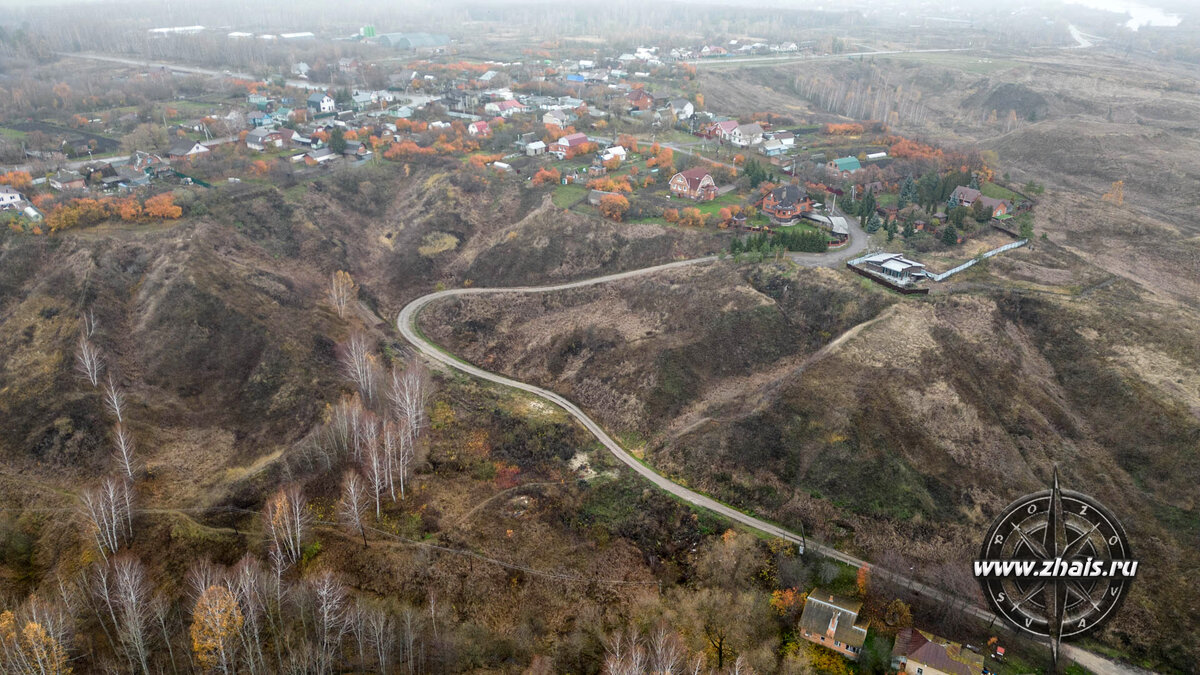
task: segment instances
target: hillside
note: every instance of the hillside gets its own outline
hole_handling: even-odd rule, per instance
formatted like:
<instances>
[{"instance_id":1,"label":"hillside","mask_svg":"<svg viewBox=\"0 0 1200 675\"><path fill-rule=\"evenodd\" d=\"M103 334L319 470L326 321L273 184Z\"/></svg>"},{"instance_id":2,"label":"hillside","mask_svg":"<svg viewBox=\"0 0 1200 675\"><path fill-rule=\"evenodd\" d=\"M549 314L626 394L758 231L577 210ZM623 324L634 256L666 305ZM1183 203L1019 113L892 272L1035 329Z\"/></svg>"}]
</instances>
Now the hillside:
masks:
<instances>
[{"instance_id":1,"label":"hillside","mask_svg":"<svg viewBox=\"0 0 1200 675\"><path fill-rule=\"evenodd\" d=\"M915 564L932 584L974 591L956 574L976 552L980 532L1008 501L1045 485L1056 462L1068 485L1094 495L1123 514L1144 559L1161 561L1140 580L1130 607L1106 631L1103 640L1137 658L1178 663L1195 649L1171 627L1196 620L1195 610L1176 592L1197 559L1191 541L1200 432L1200 337L1196 312L1165 302L1128 281L1113 281L1051 243L988 264L948 293L899 301L846 273L722 264L609 287L528 296L458 299L431 307L422 328L453 352L489 369L552 388L580 403L661 471L733 505L746 508L897 569Z\"/></svg>"}]
</instances>

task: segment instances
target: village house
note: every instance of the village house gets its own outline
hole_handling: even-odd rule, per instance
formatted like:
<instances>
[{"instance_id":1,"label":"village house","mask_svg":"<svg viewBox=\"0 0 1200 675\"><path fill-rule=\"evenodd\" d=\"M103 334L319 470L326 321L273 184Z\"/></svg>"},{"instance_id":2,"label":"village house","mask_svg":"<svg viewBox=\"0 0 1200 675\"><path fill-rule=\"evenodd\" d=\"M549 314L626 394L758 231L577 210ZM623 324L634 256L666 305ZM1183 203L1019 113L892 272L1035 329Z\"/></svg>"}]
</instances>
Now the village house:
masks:
<instances>
[{"instance_id":1,"label":"village house","mask_svg":"<svg viewBox=\"0 0 1200 675\"><path fill-rule=\"evenodd\" d=\"M959 644L913 628L904 628L897 635L892 653L891 667L894 671L916 675L981 675L984 668L984 660L983 656L963 647Z\"/></svg>"},{"instance_id":2,"label":"village house","mask_svg":"<svg viewBox=\"0 0 1200 675\"><path fill-rule=\"evenodd\" d=\"M716 122L709 126L707 132L710 137L718 138L723 141L729 141L730 135L739 125L736 120L726 120L724 121Z\"/></svg>"},{"instance_id":3,"label":"village house","mask_svg":"<svg viewBox=\"0 0 1200 675\"><path fill-rule=\"evenodd\" d=\"M848 156L831 160L825 166L827 173L835 177L844 178L848 177L862 168L858 158Z\"/></svg>"},{"instance_id":4,"label":"village house","mask_svg":"<svg viewBox=\"0 0 1200 675\"><path fill-rule=\"evenodd\" d=\"M180 160L189 159L210 153L210 149L197 141L182 139L173 143L168 152L168 158L172 160Z\"/></svg>"},{"instance_id":5,"label":"village house","mask_svg":"<svg viewBox=\"0 0 1200 675\"><path fill-rule=\"evenodd\" d=\"M326 93L322 92L316 92L308 96L307 101L307 107L315 113L320 114L326 114L335 112L336 108L336 101Z\"/></svg>"},{"instance_id":6,"label":"village house","mask_svg":"<svg viewBox=\"0 0 1200 675\"><path fill-rule=\"evenodd\" d=\"M761 126L756 123L737 125L729 134L728 142L740 147L748 147L760 143L763 138L764 132Z\"/></svg>"},{"instance_id":7,"label":"village house","mask_svg":"<svg viewBox=\"0 0 1200 675\"><path fill-rule=\"evenodd\" d=\"M262 128L257 128L247 133L245 140L245 144L248 149L259 151L263 151L270 147L278 148L283 146L283 140L282 136L278 131Z\"/></svg>"},{"instance_id":8,"label":"village house","mask_svg":"<svg viewBox=\"0 0 1200 675\"><path fill-rule=\"evenodd\" d=\"M9 185L4 185L0 187L0 209L7 210L19 208L25 197L19 191Z\"/></svg>"},{"instance_id":9,"label":"village house","mask_svg":"<svg viewBox=\"0 0 1200 675\"><path fill-rule=\"evenodd\" d=\"M780 225L792 225L805 215L813 212L813 201L807 194L805 188L797 185L783 185L772 190L762 197L761 211L770 217L773 223Z\"/></svg>"},{"instance_id":10,"label":"village house","mask_svg":"<svg viewBox=\"0 0 1200 675\"><path fill-rule=\"evenodd\" d=\"M777 140L786 148L794 147L795 143L795 135L789 131L779 131L774 133L770 136L773 140Z\"/></svg>"},{"instance_id":11,"label":"village house","mask_svg":"<svg viewBox=\"0 0 1200 675\"><path fill-rule=\"evenodd\" d=\"M612 159L616 158L623 162L626 160L627 153L624 147L619 145L606 148L600 155L600 159L602 162L606 162Z\"/></svg>"},{"instance_id":12,"label":"village house","mask_svg":"<svg viewBox=\"0 0 1200 675\"><path fill-rule=\"evenodd\" d=\"M709 171L703 167L697 167L674 174L669 182L669 188L673 195L680 197L687 197L695 200L708 201L716 198L718 189Z\"/></svg>"},{"instance_id":13,"label":"village house","mask_svg":"<svg viewBox=\"0 0 1200 675\"><path fill-rule=\"evenodd\" d=\"M338 154L328 147L316 149L302 155L304 161L307 165L312 166L322 165L328 162L338 159Z\"/></svg>"},{"instance_id":14,"label":"village house","mask_svg":"<svg viewBox=\"0 0 1200 675\"><path fill-rule=\"evenodd\" d=\"M695 109L692 103L686 99L671 99L668 106L677 119L682 120L690 119L695 114Z\"/></svg>"},{"instance_id":15,"label":"village house","mask_svg":"<svg viewBox=\"0 0 1200 675\"><path fill-rule=\"evenodd\" d=\"M1009 201L987 197L978 190L963 186L958 186L952 193L947 202L948 206L952 209L958 206L972 208L976 201L980 202L987 208L991 210L991 217L995 218L1011 213L1013 205Z\"/></svg>"},{"instance_id":16,"label":"village house","mask_svg":"<svg viewBox=\"0 0 1200 675\"><path fill-rule=\"evenodd\" d=\"M79 172L68 170L60 170L48 178L48 182L51 188L60 191L82 189L87 185L85 179Z\"/></svg>"},{"instance_id":17,"label":"village house","mask_svg":"<svg viewBox=\"0 0 1200 675\"><path fill-rule=\"evenodd\" d=\"M490 134L491 130L488 122L481 120L470 123L467 127L468 134L473 137L486 136Z\"/></svg>"},{"instance_id":18,"label":"village house","mask_svg":"<svg viewBox=\"0 0 1200 675\"><path fill-rule=\"evenodd\" d=\"M878 253L867 257L861 261L862 268L871 273L884 278L899 285L907 286L926 276L925 265L911 260L898 253Z\"/></svg>"},{"instance_id":19,"label":"village house","mask_svg":"<svg viewBox=\"0 0 1200 675\"><path fill-rule=\"evenodd\" d=\"M582 133L576 133L564 136L553 142L549 147L549 152L559 157L559 159L565 159L572 156L577 152L578 148L588 142L586 134Z\"/></svg>"},{"instance_id":20,"label":"village house","mask_svg":"<svg viewBox=\"0 0 1200 675\"><path fill-rule=\"evenodd\" d=\"M642 88L632 90L626 97L631 110L638 111L645 111L653 109L655 100L653 96L647 92Z\"/></svg>"},{"instance_id":21,"label":"village house","mask_svg":"<svg viewBox=\"0 0 1200 675\"><path fill-rule=\"evenodd\" d=\"M555 109L556 110L550 110L543 114L542 121L546 126L553 126L560 129L566 129L574 121L575 116L567 111Z\"/></svg>"},{"instance_id":22,"label":"village house","mask_svg":"<svg viewBox=\"0 0 1200 675\"><path fill-rule=\"evenodd\" d=\"M852 660L857 660L866 638L868 625L866 620L860 621L858 615L862 605L861 601L837 597L819 589L814 589L808 596L799 623L798 630L804 638L814 643L830 649Z\"/></svg>"},{"instance_id":23,"label":"village house","mask_svg":"<svg viewBox=\"0 0 1200 675\"><path fill-rule=\"evenodd\" d=\"M542 141L539 140L526 144L524 150L526 156L535 156L543 154L546 152L547 148L546 144Z\"/></svg>"},{"instance_id":24,"label":"village house","mask_svg":"<svg viewBox=\"0 0 1200 675\"><path fill-rule=\"evenodd\" d=\"M351 106L354 111L364 111L369 109L376 104L377 100L375 96L371 93L357 92L351 96Z\"/></svg>"},{"instance_id":25,"label":"village house","mask_svg":"<svg viewBox=\"0 0 1200 675\"><path fill-rule=\"evenodd\" d=\"M786 152L786 148L781 141L774 139L770 139L762 142L758 150L764 155L768 157L773 157L782 155Z\"/></svg>"},{"instance_id":26,"label":"village house","mask_svg":"<svg viewBox=\"0 0 1200 675\"><path fill-rule=\"evenodd\" d=\"M525 106L515 99L511 99L502 101L486 103L484 107L485 112L505 118L508 118L514 115L525 111Z\"/></svg>"}]
</instances>

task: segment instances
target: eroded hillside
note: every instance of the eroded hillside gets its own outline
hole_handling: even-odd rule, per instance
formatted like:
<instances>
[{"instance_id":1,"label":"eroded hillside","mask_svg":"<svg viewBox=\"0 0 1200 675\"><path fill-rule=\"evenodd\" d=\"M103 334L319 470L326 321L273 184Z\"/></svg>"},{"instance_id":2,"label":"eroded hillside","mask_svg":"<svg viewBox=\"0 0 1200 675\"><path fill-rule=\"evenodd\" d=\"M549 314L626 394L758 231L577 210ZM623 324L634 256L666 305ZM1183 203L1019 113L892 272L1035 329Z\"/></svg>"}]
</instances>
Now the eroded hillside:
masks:
<instances>
[{"instance_id":1,"label":"eroded hillside","mask_svg":"<svg viewBox=\"0 0 1200 675\"><path fill-rule=\"evenodd\" d=\"M657 469L736 506L762 513L828 542L856 550L885 565L919 567L932 583L973 590L954 569L966 570L986 524L1013 498L1044 487L1056 463L1068 484L1100 498L1123 514L1144 559L1160 561L1138 586L1131 608L1107 629L1105 639L1139 656L1165 659L1193 648L1170 627L1196 620L1195 611L1176 591L1186 569L1198 562L1192 544L1200 443L1200 335L1196 312L1089 266L1065 250L1046 243L988 264L966 280L926 299L897 299L842 271L735 266L727 262L584 290L452 300L430 308L422 329L454 352L486 368L563 392L624 437Z\"/></svg>"}]
</instances>

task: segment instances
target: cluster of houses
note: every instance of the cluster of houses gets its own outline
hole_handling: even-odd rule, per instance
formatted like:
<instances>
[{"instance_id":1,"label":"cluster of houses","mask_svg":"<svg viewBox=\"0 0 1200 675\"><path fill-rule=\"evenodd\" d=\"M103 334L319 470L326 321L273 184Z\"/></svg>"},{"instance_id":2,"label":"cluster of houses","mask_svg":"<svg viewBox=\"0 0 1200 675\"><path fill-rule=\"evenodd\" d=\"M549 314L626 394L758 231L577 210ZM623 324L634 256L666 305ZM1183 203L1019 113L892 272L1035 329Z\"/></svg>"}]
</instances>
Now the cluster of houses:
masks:
<instances>
[{"instance_id":1,"label":"cluster of houses","mask_svg":"<svg viewBox=\"0 0 1200 675\"><path fill-rule=\"evenodd\" d=\"M836 596L818 588L809 593L798 626L798 633L808 641L829 649L852 661L859 660L866 640L869 622L861 617L862 601ZM984 659L983 655L960 644L924 631L909 627L898 632L891 655L891 671L920 675L981 675L984 671Z\"/></svg>"}]
</instances>

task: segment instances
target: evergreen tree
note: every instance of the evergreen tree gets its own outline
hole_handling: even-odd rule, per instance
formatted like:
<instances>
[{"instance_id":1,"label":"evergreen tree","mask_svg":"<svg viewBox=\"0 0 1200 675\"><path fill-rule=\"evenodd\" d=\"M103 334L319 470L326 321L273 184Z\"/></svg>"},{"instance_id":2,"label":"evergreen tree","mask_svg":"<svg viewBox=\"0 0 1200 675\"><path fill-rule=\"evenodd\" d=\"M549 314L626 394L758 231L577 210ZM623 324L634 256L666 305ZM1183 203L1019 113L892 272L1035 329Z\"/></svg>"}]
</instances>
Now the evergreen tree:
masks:
<instances>
[{"instance_id":1,"label":"evergreen tree","mask_svg":"<svg viewBox=\"0 0 1200 675\"><path fill-rule=\"evenodd\" d=\"M882 225L882 222L877 213L872 213L868 218L865 228L868 233L873 233L878 231Z\"/></svg>"},{"instance_id":2,"label":"evergreen tree","mask_svg":"<svg viewBox=\"0 0 1200 675\"><path fill-rule=\"evenodd\" d=\"M343 129L339 127L335 127L330 133L329 146L334 153L340 154L346 149L346 142Z\"/></svg>"},{"instance_id":3,"label":"evergreen tree","mask_svg":"<svg viewBox=\"0 0 1200 675\"><path fill-rule=\"evenodd\" d=\"M916 233L915 227L913 222L910 218L905 223L903 231L903 236L907 239L913 237Z\"/></svg>"},{"instance_id":4,"label":"evergreen tree","mask_svg":"<svg viewBox=\"0 0 1200 675\"><path fill-rule=\"evenodd\" d=\"M943 229L942 236L942 242L947 245L953 245L957 244L958 233L956 228L952 224Z\"/></svg>"},{"instance_id":5,"label":"evergreen tree","mask_svg":"<svg viewBox=\"0 0 1200 675\"><path fill-rule=\"evenodd\" d=\"M889 243L894 240L897 229L895 221L889 221L886 227L887 239Z\"/></svg>"},{"instance_id":6,"label":"evergreen tree","mask_svg":"<svg viewBox=\"0 0 1200 675\"><path fill-rule=\"evenodd\" d=\"M873 192L867 191L863 198L859 203L859 207L857 213L860 218L869 218L875 214L876 202Z\"/></svg>"},{"instance_id":7,"label":"evergreen tree","mask_svg":"<svg viewBox=\"0 0 1200 675\"><path fill-rule=\"evenodd\" d=\"M899 209L902 209L917 200L917 196L916 185L911 176L907 176L902 185L899 195L897 204Z\"/></svg>"},{"instance_id":8,"label":"evergreen tree","mask_svg":"<svg viewBox=\"0 0 1200 675\"><path fill-rule=\"evenodd\" d=\"M976 190L980 190L980 186L978 178L978 175L973 173L971 179L969 186L972 189Z\"/></svg>"}]
</instances>

